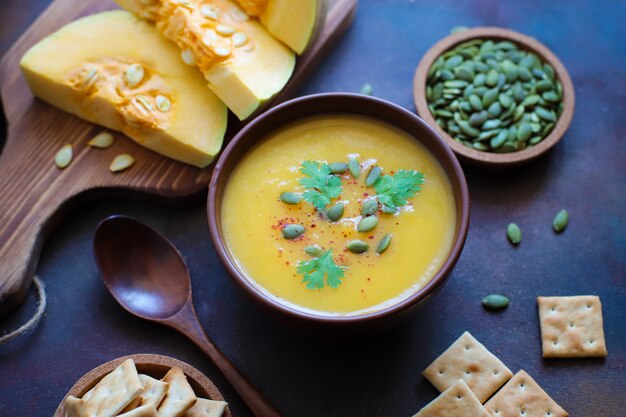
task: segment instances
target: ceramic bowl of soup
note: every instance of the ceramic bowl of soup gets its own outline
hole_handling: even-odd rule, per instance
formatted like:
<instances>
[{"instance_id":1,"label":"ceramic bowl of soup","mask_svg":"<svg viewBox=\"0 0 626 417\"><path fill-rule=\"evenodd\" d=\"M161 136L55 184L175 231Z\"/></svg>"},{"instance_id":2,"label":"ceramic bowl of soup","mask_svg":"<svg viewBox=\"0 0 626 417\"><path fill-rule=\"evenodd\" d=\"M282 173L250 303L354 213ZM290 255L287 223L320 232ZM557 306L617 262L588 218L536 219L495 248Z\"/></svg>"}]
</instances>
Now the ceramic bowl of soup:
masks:
<instances>
[{"instance_id":1,"label":"ceramic bowl of soup","mask_svg":"<svg viewBox=\"0 0 626 417\"><path fill-rule=\"evenodd\" d=\"M363 95L332 93L302 97L273 108L249 124L229 143L216 164L209 190L207 215L212 239L218 254L226 269L243 290L264 307L297 327L328 334L345 335L370 334L399 322L442 287L461 253L467 234L469 219L469 199L466 181L457 159L435 130L414 114L387 101Z\"/></svg>"}]
</instances>

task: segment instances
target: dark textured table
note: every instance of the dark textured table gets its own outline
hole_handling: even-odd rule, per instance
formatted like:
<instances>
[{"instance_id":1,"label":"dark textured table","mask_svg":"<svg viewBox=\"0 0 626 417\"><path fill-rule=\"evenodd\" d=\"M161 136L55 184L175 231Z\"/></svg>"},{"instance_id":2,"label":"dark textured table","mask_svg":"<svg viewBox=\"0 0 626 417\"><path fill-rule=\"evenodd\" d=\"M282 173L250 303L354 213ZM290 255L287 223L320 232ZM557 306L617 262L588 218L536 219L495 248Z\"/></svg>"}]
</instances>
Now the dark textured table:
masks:
<instances>
[{"instance_id":1,"label":"dark textured table","mask_svg":"<svg viewBox=\"0 0 626 417\"><path fill-rule=\"evenodd\" d=\"M218 261L209 237L203 203L182 209L122 200L101 201L82 206L60 224L46 244L37 272L46 284L49 297L48 312L36 331L0 347L0 417L50 416L73 382L93 367L121 355L149 352L169 355L185 361L205 372L222 390L236 417L250 414L214 368L192 344L172 330L134 318L121 309L107 293L94 264L91 245L95 225L106 216L120 212L141 219L171 238L185 255L191 272L197 309L202 323L223 351L288 416L411 416L438 393L419 373L465 330L469 330L514 371L523 368L574 417L626 417L626 155L623 147L626 139L626 3L622 1L550 1L362 0L354 26L301 92L358 91L364 83L372 83L375 95L413 110L411 83L415 67L427 49L456 25L494 25L512 28L538 38L556 53L570 72L576 89L577 105L572 126L561 143L545 157L516 171L496 172L466 168L472 202L472 220L466 247L446 287L406 325L376 338L345 342L324 341L293 333L268 319L239 290ZM540 295L572 295L597 294L602 298L608 359L542 360L535 296ZM0 0L0 53L5 51L46 6L47 0ZM509 295L512 304L502 313L487 313L479 304L483 296L494 291ZM32 291L20 311L0 321L0 329L9 330L28 318L36 306ZM570 227L559 236L551 231L551 219L561 207L570 210ZM523 242L515 249L505 239L505 226L513 220L523 229Z\"/></svg>"}]
</instances>

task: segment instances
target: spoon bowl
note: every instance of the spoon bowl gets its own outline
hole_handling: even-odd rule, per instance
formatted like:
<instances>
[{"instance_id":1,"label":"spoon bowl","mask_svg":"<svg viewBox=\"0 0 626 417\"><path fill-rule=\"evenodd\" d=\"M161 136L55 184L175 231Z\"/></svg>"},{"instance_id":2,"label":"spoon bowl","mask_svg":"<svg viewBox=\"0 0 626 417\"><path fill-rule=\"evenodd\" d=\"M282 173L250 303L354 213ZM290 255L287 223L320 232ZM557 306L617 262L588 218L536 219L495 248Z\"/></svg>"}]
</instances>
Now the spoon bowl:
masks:
<instances>
[{"instance_id":1,"label":"spoon bowl","mask_svg":"<svg viewBox=\"0 0 626 417\"><path fill-rule=\"evenodd\" d=\"M148 320L164 320L173 316L183 308L191 296L191 286L188 270L178 250L163 236L151 228L132 218L121 216L113 216L101 222L97 229L94 240L95 256L107 288L120 305L133 314Z\"/></svg>"},{"instance_id":2,"label":"spoon bowl","mask_svg":"<svg viewBox=\"0 0 626 417\"><path fill-rule=\"evenodd\" d=\"M167 325L184 334L203 350L241 397L253 414L258 417L280 417L281 415L275 408L245 377L224 355L207 336L198 319L193 304L189 271L179 251L164 236L142 223L129 217L113 216L104 220L98 225L94 239L94 250L95 258L105 284L109 291L122 307L135 316Z\"/></svg>"}]
</instances>

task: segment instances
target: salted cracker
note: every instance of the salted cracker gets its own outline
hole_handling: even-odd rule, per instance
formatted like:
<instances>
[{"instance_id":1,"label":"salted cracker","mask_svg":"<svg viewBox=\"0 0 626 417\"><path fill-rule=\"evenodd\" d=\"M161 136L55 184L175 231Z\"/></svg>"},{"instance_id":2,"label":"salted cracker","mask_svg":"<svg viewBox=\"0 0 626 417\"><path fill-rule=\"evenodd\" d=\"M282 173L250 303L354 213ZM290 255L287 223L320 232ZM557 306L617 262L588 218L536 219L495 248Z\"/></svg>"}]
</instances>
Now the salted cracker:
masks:
<instances>
[{"instance_id":1,"label":"salted cracker","mask_svg":"<svg viewBox=\"0 0 626 417\"><path fill-rule=\"evenodd\" d=\"M508 383L485 404L485 407L492 417L567 417L568 413L559 406L524 370L519 370Z\"/></svg>"},{"instance_id":2,"label":"salted cracker","mask_svg":"<svg viewBox=\"0 0 626 417\"><path fill-rule=\"evenodd\" d=\"M138 407L151 404L158 408L158 407L165 396L169 385L167 383L156 379L144 374L138 374L145 390L127 406L122 412L127 412Z\"/></svg>"},{"instance_id":3,"label":"salted cracker","mask_svg":"<svg viewBox=\"0 0 626 417\"><path fill-rule=\"evenodd\" d=\"M115 416L136 398L143 390L143 385L140 380L133 359L128 359L120 364L119 366L103 378L80 400L72 397L68 397L65 404L66 412L66 417L111 417Z\"/></svg>"},{"instance_id":4,"label":"salted cracker","mask_svg":"<svg viewBox=\"0 0 626 417\"><path fill-rule=\"evenodd\" d=\"M189 384L186 377L183 372L179 367L172 367L164 377L160 380L169 384L166 395L158 408L158 413L159 417L182 417L195 403L197 398L192 388Z\"/></svg>"},{"instance_id":5,"label":"salted cracker","mask_svg":"<svg viewBox=\"0 0 626 417\"><path fill-rule=\"evenodd\" d=\"M541 332L543 357L604 357L608 355L604 338L602 308L599 296L587 296L553 297L538 297L539 315Z\"/></svg>"},{"instance_id":6,"label":"salted cracker","mask_svg":"<svg viewBox=\"0 0 626 417\"><path fill-rule=\"evenodd\" d=\"M467 385L464 380L459 379L437 397L412 417L491 417Z\"/></svg>"},{"instance_id":7,"label":"salted cracker","mask_svg":"<svg viewBox=\"0 0 626 417\"><path fill-rule=\"evenodd\" d=\"M422 373L441 393L462 378L481 403L485 401L514 374L495 356L490 352L467 331L444 352L429 366Z\"/></svg>"},{"instance_id":8,"label":"salted cracker","mask_svg":"<svg viewBox=\"0 0 626 417\"><path fill-rule=\"evenodd\" d=\"M197 401L192 408L188 410L184 417L221 417L228 403L221 401L217 401L200 398L198 398Z\"/></svg>"},{"instance_id":9,"label":"salted cracker","mask_svg":"<svg viewBox=\"0 0 626 417\"><path fill-rule=\"evenodd\" d=\"M118 415L118 417L159 417L156 408L154 404L146 404L133 409L133 410Z\"/></svg>"}]
</instances>

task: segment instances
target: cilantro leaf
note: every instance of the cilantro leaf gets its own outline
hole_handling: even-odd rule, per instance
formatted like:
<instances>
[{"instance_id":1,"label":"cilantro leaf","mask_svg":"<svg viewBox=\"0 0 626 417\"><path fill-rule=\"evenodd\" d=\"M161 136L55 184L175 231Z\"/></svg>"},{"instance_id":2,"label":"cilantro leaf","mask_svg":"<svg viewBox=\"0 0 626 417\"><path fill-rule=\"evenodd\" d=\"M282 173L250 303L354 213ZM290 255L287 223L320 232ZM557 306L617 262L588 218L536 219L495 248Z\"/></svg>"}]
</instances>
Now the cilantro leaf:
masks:
<instances>
[{"instance_id":1,"label":"cilantro leaf","mask_svg":"<svg viewBox=\"0 0 626 417\"><path fill-rule=\"evenodd\" d=\"M301 172L307 176L299 180L300 184L307 189L303 194L304 199L315 206L320 211L324 209L330 203L333 198L337 198L342 193L342 184L340 178L332 174L328 164L311 161L303 161L301 168Z\"/></svg>"},{"instance_id":2,"label":"cilantro leaf","mask_svg":"<svg viewBox=\"0 0 626 417\"><path fill-rule=\"evenodd\" d=\"M415 194L421 190L421 186L424 182L424 175L417 171L411 170L399 170L393 175L385 175L379 178L374 185L377 195L378 201L384 205L393 208L397 208L407 204L407 199L412 198Z\"/></svg>"},{"instance_id":3,"label":"cilantro leaf","mask_svg":"<svg viewBox=\"0 0 626 417\"><path fill-rule=\"evenodd\" d=\"M344 271L347 267L336 265L332 256L332 250L330 249L318 258L299 262L296 271L304 276L302 282L306 282L306 289L322 289L326 284L332 288L337 288L342 282L341 280L344 276Z\"/></svg>"}]
</instances>

